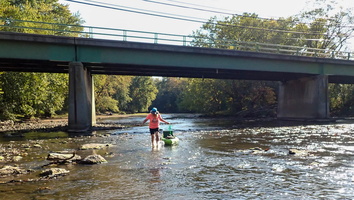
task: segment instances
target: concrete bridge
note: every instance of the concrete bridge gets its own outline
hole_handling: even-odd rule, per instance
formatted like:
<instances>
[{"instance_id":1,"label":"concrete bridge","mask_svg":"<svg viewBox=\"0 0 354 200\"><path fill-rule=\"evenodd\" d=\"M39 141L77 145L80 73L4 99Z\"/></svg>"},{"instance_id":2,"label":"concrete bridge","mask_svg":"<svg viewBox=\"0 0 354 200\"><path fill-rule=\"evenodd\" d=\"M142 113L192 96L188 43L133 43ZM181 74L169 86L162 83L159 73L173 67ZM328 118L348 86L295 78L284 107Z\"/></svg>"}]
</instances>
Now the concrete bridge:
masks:
<instances>
[{"instance_id":1,"label":"concrete bridge","mask_svg":"<svg viewBox=\"0 0 354 200\"><path fill-rule=\"evenodd\" d=\"M280 81L280 88L278 102L278 118L315 119L324 119L329 117L328 83L354 83L354 60L345 60L287 55L219 49L142 43L96 39L27 34L4 32L0 32L0 71L42 72L57 73L69 73L69 129L73 131L85 131L95 124L95 110L92 74L130 75L149 76L184 77L230 79Z\"/></svg>"}]
</instances>

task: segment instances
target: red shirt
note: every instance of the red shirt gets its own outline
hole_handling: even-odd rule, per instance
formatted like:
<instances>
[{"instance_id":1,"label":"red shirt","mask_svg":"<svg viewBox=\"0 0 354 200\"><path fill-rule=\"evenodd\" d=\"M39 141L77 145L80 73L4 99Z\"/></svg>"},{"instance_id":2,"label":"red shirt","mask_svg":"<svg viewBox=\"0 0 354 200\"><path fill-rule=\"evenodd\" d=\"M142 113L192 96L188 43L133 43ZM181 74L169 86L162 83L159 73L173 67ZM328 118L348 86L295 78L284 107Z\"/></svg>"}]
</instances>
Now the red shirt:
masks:
<instances>
[{"instance_id":1,"label":"red shirt","mask_svg":"<svg viewBox=\"0 0 354 200\"><path fill-rule=\"evenodd\" d=\"M162 119L161 115L157 114L158 115L154 115L150 113L150 114L147 115L146 119L150 120L149 123L149 127L150 129L154 129L159 128L159 124Z\"/></svg>"}]
</instances>

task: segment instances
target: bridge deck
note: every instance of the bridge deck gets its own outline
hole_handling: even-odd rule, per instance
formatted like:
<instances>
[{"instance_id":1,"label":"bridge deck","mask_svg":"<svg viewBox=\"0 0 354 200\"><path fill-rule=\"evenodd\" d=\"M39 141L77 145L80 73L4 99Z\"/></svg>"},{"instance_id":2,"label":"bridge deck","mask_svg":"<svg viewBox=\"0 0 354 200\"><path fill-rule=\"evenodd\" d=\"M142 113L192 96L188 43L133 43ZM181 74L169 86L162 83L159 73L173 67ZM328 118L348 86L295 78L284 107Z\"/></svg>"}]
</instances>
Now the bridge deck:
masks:
<instances>
[{"instance_id":1,"label":"bridge deck","mask_svg":"<svg viewBox=\"0 0 354 200\"><path fill-rule=\"evenodd\" d=\"M105 74L128 75L183 77L210 78L256 80L284 81L321 74L329 76L329 82L342 83L354 83L354 61L324 58L320 58L253 52L206 48L155 44L83 38L63 37L16 33L0 32L0 71L7 71L67 73L69 62L82 62L85 67L89 68L92 74Z\"/></svg>"}]
</instances>

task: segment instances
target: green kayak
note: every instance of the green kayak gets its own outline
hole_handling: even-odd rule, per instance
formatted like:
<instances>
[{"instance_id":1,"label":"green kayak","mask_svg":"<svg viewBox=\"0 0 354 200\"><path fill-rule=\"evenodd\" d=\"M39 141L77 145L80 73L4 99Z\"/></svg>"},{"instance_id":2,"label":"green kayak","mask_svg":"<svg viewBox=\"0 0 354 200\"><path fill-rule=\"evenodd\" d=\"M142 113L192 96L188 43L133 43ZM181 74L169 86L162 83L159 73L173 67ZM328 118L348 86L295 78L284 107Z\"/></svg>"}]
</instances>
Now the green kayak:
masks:
<instances>
[{"instance_id":1,"label":"green kayak","mask_svg":"<svg viewBox=\"0 0 354 200\"><path fill-rule=\"evenodd\" d=\"M162 141L164 141L165 145L174 145L178 144L179 139L176 137L172 138L162 138Z\"/></svg>"},{"instance_id":2,"label":"green kayak","mask_svg":"<svg viewBox=\"0 0 354 200\"><path fill-rule=\"evenodd\" d=\"M173 131L163 131L163 134L162 141L164 141L165 145L174 145L178 144L179 140L176 136L173 135Z\"/></svg>"}]
</instances>

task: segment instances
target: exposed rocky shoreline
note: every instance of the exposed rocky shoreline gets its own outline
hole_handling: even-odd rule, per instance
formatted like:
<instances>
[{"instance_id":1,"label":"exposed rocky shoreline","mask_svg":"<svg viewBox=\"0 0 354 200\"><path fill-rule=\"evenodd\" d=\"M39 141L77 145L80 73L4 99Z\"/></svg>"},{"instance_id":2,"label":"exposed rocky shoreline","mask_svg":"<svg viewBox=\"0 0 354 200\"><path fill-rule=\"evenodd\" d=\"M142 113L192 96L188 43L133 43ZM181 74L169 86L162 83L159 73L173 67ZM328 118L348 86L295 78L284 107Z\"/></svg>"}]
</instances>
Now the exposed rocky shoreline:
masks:
<instances>
[{"instance_id":1,"label":"exposed rocky shoreline","mask_svg":"<svg viewBox=\"0 0 354 200\"><path fill-rule=\"evenodd\" d=\"M67 131L68 129L68 122L67 118L55 118L51 119L41 119L22 121L14 121L10 120L4 121L0 121L0 133L13 133L11 132L21 133L29 131L53 132L58 131ZM106 123L99 120L101 119L113 117L118 117L130 116L128 115L101 115L96 118L98 119L96 125L92 126L92 131L102 130L119 129L120 129L124 127L124 125L111 123Z\"/></svg>"},{"instance_id":2,"label":"exposed rocky shoreline","mask_svg":"<svg viewBox=\"0 0 354 200\"><path fill-rule=\"evenodd\" d=\"M51 148L48 148L48 144L43 144L49 141L43 140L28 140L23 142L19 142L11 141L6 144L0 144L0 184L18 182L29 182L52 179L60 176L64 176L70 172L70 171L60 166L71 164L97 164L107 162L101 155L94 154L81 158L75 151L86 154L82 151L93 149L106 149L111 145L106 143L102 144L85 144L78 149L73 149L74 155L73 154L53 153ZM0 136L8 138L14 138L23 136L26 132L61 132L59 131L68 132L68 119L63 117L63 118L42 119L19 121L14 121L10 120L4 121L0 121ZM130 115L117 115L101 115L97 116L96 124L92 127L91 131L120 129L124 127L134 125L127 123L123 125L121 124L105 122L103 119L117 117L122 118L132 116ZM38 166L40 173L36 170L23 168L22 161L28 159L38 156L38 151L43 151L43 150L48 152L48 157L44 158L40 157L38 162L40 163L46 160L50 162L42 166ZM80 137L65 139L59 142L59 145L70 143L75 143L81 140ZM111 154L106 152L105 156L111 156ZM31 176L31 178L25 178L23 175ZM109 136L103 135L99 137L107 137ZM64 157L69 154L69 158Z\"/></svg>"},{"instance_id":3,"label":"exposed rocky shoreline","mask_svg":"<svg viewBox=\"0 0 354 200\"><path fill-rule=\"evenodd\" d=\"M49 151L49 152L46 158L39 158L47 161L47 163L43 165L28 169L19 164L23 159L27 159L34 151L45 148L38 144L32 144L30 140L26 146L22 145L18 147L12 146L0 146L0 184L4 184L18 182L31 182L51 179L66 175L70 173L70 171L67 165L87 164L91 165L96 164L107 163L107 160L102 156L95 153L87 155L83 159L76 151L80 151L82 155L84 150L93 150L104 149L108 150L111 144L107 144L91 143L82 145L80 148L71 152L66 151L54 152ZM105 156L109 158L112 154L106 153ZM24 146L27 149L24 151Z\"/></svg>"},{"instance_id":4,"label":"exposed rocky shoreline","mask_svg":"<svg viewBox=\"0 0 354 200\"><path fill-rule=\"evenodd\" d=\"M44 131L48 130L49 131L63 131L67 130L67 126L68 124L67 120L61 119L58 119L54 120L41 120L23 121L15 122L11 120L4 121L0 122L0 133L3 132L3 133L12 132L23 132L33 130L40 131L40 130Z\"/></svg>"}]
</instances>

